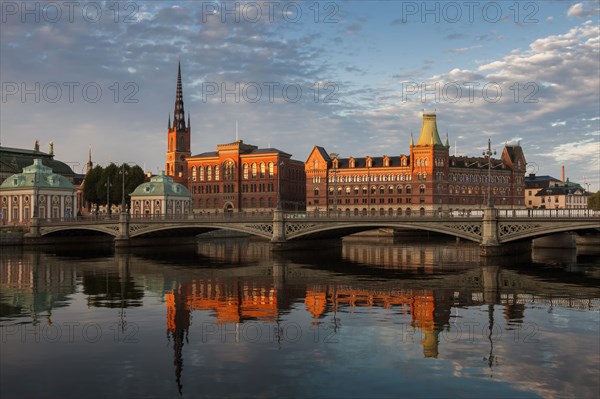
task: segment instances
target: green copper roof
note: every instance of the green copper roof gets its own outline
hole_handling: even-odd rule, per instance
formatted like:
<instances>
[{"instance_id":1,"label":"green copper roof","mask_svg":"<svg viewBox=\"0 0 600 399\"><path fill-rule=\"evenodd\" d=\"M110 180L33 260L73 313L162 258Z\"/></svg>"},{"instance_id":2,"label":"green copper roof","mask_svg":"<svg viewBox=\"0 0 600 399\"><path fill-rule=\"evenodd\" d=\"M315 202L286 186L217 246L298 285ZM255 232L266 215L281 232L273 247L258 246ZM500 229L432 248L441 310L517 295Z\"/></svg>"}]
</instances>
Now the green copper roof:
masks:
<instances>
[{"instance_id":1,"label":"green copper roof","mask_svg":"<svg viewBox=\"0 0 600 399\"><path fill-rule=\"evenodd\" d=\"M34 159L34 163L31 165L23 168L23 172L15 174L6 179L0 186L0 189L5 190L19 188L26 188L31 187L46 188L70 189L74 190L74 187L68 179L61 175L54 173L53 172L52 168L43 165L41 159Z\"/></svg>"},{"instance_id":2,"label":"green copper roof","mask_svg":"<svg viewBox=\"0 0 600 399\"><path fill-rule=\"evenodd\" d=\"M190 193L185 186L174 182L172 177L165 175L163 170L159 175L152 177L150 182L144 183L138 186L130 196L158 196L191 197Z\"/></svg>"},{"instance_id":3,"label":"green copper roof","mask_svg":"<svg viewBox=\"0 0 600 399\"><path fill-rule=\"evenodd\" d=\"M436 114L423 114L423 118L422 129L416 146L439 145L443 145L438 132L437 127L436 118Z\"/></svg>"}]
</instances>

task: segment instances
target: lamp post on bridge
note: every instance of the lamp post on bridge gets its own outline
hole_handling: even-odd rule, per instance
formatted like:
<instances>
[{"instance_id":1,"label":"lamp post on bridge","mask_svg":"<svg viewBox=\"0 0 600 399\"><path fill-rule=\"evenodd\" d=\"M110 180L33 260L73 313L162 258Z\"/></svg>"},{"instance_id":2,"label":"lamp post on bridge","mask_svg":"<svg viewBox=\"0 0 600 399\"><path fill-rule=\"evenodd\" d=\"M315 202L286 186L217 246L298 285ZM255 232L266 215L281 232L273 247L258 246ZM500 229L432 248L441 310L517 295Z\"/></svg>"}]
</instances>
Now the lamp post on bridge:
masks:
<instances>
[{"instance_id":1,"label":"lamp post on bridge","mask_svg":"<svg viewBox=\"0 0 600 399\"><path fill-rule=\"evenodd\" d=\"M491 139L488 139L488 150L483 152L483 155L488 157L488 177L487 198L487 207L492 208L493 208L493 203L491 193L491 157L492 155L496 155L496 150L492 151L491 146Z\"/></svg>"},{"instance_id":2,"label":"lamp post on bridge","mask_svg":"<svg viewBox=\"0 0 600 399\"><path fill-rule=\"evenodd\" d=\"M338 160L339 154L337 153L333 153L329 154L331 155L333 159L332 166L332 171L333 177L332 175L333 189L333 208L334 216L337 216L337 187L336 183L337 183L338 164Z\"/></svg>"},{"instance_id":3,"label":"lamp post on bridge","mask_svg":"<svg viewBox=\"0 0 600 399\"><path fill-rule=\"evenodd\" d=\"M106 181L105 186L107 190L107 217L110 216L110 198L109 194L111 185L110 181L110 177L108 176Z\"/></svg>"},{"instance_id":4,"label":"lamp post on bridge","mask_svg":"<svg viewBox=\"0 0 600 399\"><path fill-rule=\"evenodd\" d=\"M276 165L277 165L277 210L281 211L282 210L281 191L281 174L284 164L284 160L279 160L281 161L278 161Z\"/></svg>"},{"instance_id":5,"label":"lamp post on bridge","mask_svg":"<svg viewBox=\"0 0 600 399\"><path fill-rule=\"evenodd\" d=\"M126 212L125 195L125 176L129 174L128 173L125 169L125 163L123 163L121 169L120 173L122 177L122 194L121 209L121 213L122 213Z\"/></svg>"}]
</instances>

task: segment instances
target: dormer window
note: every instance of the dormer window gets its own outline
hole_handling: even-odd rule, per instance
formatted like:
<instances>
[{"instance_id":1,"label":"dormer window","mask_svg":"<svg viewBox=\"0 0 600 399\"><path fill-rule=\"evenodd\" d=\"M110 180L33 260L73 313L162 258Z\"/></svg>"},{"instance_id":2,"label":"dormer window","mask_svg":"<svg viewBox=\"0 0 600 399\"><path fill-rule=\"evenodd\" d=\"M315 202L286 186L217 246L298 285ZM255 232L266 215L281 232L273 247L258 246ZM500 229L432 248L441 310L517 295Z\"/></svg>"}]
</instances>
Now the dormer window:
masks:
<instances>
[{"instance_id":1,"label":"dormer window","mask_svg":"<svg viewBox=\"0 0 600 399\"><path fill-rule=\"evenodd\" d=\"M16 177L13 181L13 185L16 186L18 185L18 180Z\"/></svg>"},{"instance_id":2,"label":"dormer window","mask_svg":"<svg viewBox=\"0 0 600 399\"><path fill-rule=\"evenodd\" d=\"M355 168L355 159L351 157L349 160L349 167L351 168Z\"/></svg>"}]
</instances>

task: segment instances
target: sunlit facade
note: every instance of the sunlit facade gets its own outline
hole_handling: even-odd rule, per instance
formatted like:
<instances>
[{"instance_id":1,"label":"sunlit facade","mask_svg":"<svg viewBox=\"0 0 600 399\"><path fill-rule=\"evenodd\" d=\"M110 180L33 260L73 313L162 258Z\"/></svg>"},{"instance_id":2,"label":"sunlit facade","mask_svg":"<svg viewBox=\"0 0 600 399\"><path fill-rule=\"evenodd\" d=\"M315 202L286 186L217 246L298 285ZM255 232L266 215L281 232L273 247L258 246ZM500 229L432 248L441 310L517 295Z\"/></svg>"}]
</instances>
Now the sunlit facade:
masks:
<instances>
[{"instance_id":1,"label":"sunlit facade","mask_svg":"<svg viewBox=\"0 0 600 399\"><path fill-rule=\"evenodd\" d=\"M435 114L424 114L421 133L415 145L411 134L409 153L405 155L384 155L380 157L351 157L343 158L316 145L305 163L307 202L307 211L334 211L349 214L379 214L400 215L418 212L459 209L479 209L487 204L488 186L488 157L449 156L448 136L443 144L439 136ZM524 207L523 191L526 162L521 146L506 144L499 159L491 159L490 191L493 204L499 208L511 209Z\"/></svg>"}]
</instances>

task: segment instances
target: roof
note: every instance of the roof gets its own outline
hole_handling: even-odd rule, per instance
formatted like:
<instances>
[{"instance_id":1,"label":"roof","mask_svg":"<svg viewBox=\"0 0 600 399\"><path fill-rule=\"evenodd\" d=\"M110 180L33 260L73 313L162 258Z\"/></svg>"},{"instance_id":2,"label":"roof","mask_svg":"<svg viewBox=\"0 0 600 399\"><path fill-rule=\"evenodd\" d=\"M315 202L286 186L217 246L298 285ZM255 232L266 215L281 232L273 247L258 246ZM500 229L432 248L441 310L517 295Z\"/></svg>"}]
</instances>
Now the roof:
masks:
<instances>
[{"instance_id":1,"label":"roof","mask_svg":"<svg viewBox=\"0 0 600 399\"><path fill-rule=\"evenodd\" d=\"M439 136L436 119L436 114L423 114L422 129L416 146L437 145L443 146L443 144Z\"/></svg>"},{"instance_id":2,"label":"roof","mask_svg":"<svg viewBox=\"0 0 600 399\"><path fill-rule=\"evenodd\" d=\"M131 194L131 197L138 196L158 196L181 197L191 198L190 193L186 187L178 183L174 182L173 178L164 174L163 170L159 175L151 177L150 182L140 184Z\"/></svg>"},{"instance_id":3,"label":"roof","mask_svg":"<svg viewBox=\"0 0 600 399\"><path fill-rule=\"evenodd\" d=\"M317 150L323 158L325 160L328 162L332 160L331 159L329 155L323 147L319 146L315 146L315 150L316 148Z\"/></svg>"},{"instance_id":4,"label":"roof","mask_svg":"<svg viewBox=\"0 0 600 399\"><path fill-rule=\"evenodd\" d=\"M540 190L534 195L537 197L543 197L549 195L566 195L573 194L586 195L590 195L581 188L576 186L557 186L549 187L544 190Z\"/></svg>"},{"instance_id":5,"label":"roof","mask_svg":"<svg viewBox=\"0 0 600 399\"><path fill-rule=\"evenodd\" d=\"M40 159L44 165L50 167L53 172L71 178L75 175L74 171L65 163L54 159L54 155L39 151L25 149L6 147L0 147L0 156L2 171L18 173L28 166L32 164L34 159Z\"/></svg>"},{"instance_id":6,"label":"roof","mask_svg":"<svg viewBox=\"0 0 600 399\"><path fill-rule=\"evenodd\" d=\"M537 176L532 174L525 177L525 188L544 188L549 187L551 182L561 182L561 180L548 175Z\"/></svg>"},{"instance_id":7,"label":"roof","mask_svg":"<svg viewBox=\"0 0 600 399\"><path fill-rule=\"evenodd\" d=\"M0 185L0 189L6 190L20 188L42 188L65 189L75 189L72 183L66 178L59 174L53 173L53 169L42 164L42 159L34 159L33 164L28 166L24 167L22 173L18 173L13 175L8 178Z\"/></svg>"},{"instance_id":8,"label":"roof","mask_svg":"<svg viewBox=\"0 0 600 399\"><path fill-rule=\"evenodd\" d=\"M241 155L264 154L271 153L276 153L290 157L291 157L291 154L287 153L276 148L258 148L248 151L240 152ZM216 151L212 151L210 152L206 152L199 154L191 156L190 158L211 157L218 156L220 152Z\"/></svg>"},{"instance_id":9,"label":"roof","mask_svg":"<svg viewBox=\"0 0 600 399\"><path fill-rule=\"evenodd\" d=\"M371 161L371 168L384 167L384 157L370 157ZM401 166L401 162L402 156L388 156L389 162L389 167L397 167ZM355 163L354 168L366 168L367 157L363 157L359 158L353 158ZM350 158L338 158L338 169L346 168L350 168L349 164ZM405 157L409 160L409 155ZM411 164L408 161L407 165Z\"/></svg>"}]
</instances>

